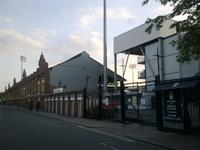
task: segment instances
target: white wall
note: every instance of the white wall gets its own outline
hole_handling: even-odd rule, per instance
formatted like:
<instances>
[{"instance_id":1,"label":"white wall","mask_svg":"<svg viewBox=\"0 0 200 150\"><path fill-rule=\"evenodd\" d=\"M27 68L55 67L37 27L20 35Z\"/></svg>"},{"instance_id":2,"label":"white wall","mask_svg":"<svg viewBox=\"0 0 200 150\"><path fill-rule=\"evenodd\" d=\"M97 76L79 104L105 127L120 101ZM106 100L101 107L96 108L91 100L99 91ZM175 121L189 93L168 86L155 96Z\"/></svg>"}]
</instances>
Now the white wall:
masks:
<instances>
[{"instance_id":1,"label":"white wall","mask_svg":"<svg viewBox=\"0 0 200 150\"><path fill-rule=\"evenodd\" d=\"M177 40L178 39L178 35L174 35L161 40L162 41L162 49L163 53L158 52L160 53L158 54L162 54L162 57L160 58L160 70L163 71L164 77L163 79L166 80L174 79L191 77L198 73L199 71L199 61L192 60L190 63L181 64L177 62L177 58L178 52L176 45L175 47L170 44L173 40ZM157 63L157 61L156 56L152 56L157 54L157 47L159 50L159 41L158 41L156 42L155 42L145 46L145 56L149 61L150 62L146 61L146 77L147 81L154 80L156 75L158 74ZM151 68L150 69L149 63L151 66ZM164 60L162 61L161 60L162 58ZM161 63L162 62L163 62L163 66Z\"/></svg>"},{"instance_id":2,"label":"white wall","mask_svg":"<svg viewBox=\"0 0 200 150\"><path fill-rule=\"evenodd\" d=\"M193 60L191 62L182 64L178 63L177 60L178 51L176 46L174 47L169 43L174 40L178 40L178 35L173 35L175 36L172 36L163 40L163 45L164 59L164 75L165 75L164 79L166 80L180 78L184 78L191 77L198 73L199 71L198 67L199 67L198 63L200 62Z\"/></svg>"},{"instance_id":3,"label":"white wall","mask_svg":"<svg viewBox=\"0 0 200 150\"><path fill-rule=\"evenodd\" d=\"M90 90L94 90L98 89L98 83L99 77L102 73L103 75L103 65L91 58L89 56L86 52L82 52L81 54L76 56L72 59L63 63L57 65L53 67L52 68L50 71L50 84L56 87L58 86L59 79L66 87L66 90L69 91L83 90L86 86L87 83L87 89ZM114 78L114 72L109 69L108 70L108 76ZM120 77L117 74L117 76L118 81ZM87 78L88 76L88 80Z\"/></svg>"},{"instance_id":4,"label":"white wall","mask_svg":"<svg viewBox=\"0 0 200 150\"><path fill-rule=\"evenodd\" d=\"M146 59L145 63L146 67L146 80L148 81L155 80L155 75L159 74L158 73L157 64L157 60L156 56L152 56L157 54L158 42L155 42L146 46L145 47L145 55Z\"/></svg>"},{"instance_id":5,"label":"white wall","mask_svg":"<svg viewBox=\"0 0 200 150\"><path fill-rule=\"evenodd\" d=\"M199 72L199 68L197 67L199 67L199 63L197 61L193 60L189 63L187 63L181 64L181 78L185 78L189 76L193 76Z\"/></svg>"},{"instance_id":6,"label":"white wall","mask_svg":"<svg viewBox=\"0 0 200 150\"><path fill-rule=\"evenodd\" d=\"M57 86L60 79L65 86L68 91L83 90L86 86L87 80L87 76L89 77L88 80L88 89L91 90L98 89L98 79L101 73L103 68L97 63L91 59L87 53L81 53L81 56L73 59L67 62L65 62L52 68L52 69L50 72L50 81L51 85Z\"/></svg>"},{"instance_id":7,"label":"white wall","mask_svg":"<svg viewBox=\"0 0 200 150\"><path fill-rule=\"evenodd\" d=\"M146 77L149 82L149 80L153 80L155 79L155 75L158 75L158 70L157 57L155 56L153 56L157 54L157 50L158 48L159 55L163 56L159 58L160 72L161 80L162 78L162 71L163 73L163 80L167 80L180 78L180 64L176 62L176 57L178 53L177 48L172 46L170 43L171 42L174 40L177 40L178 36L176 35L166 38L161 40L162 45L160 50L159 43L160 45L159 41L153 43L146 46L145 47L145 56L149 61L150 62L146 61ZM153 71L152 73L149 63L151 66ZM163 65L162 63L163 61Z\"/></svg>"},{"instance_id":8,"label":"white wall","mask_svg":"<svg viewBox=\"0 0 200 150\"><path fill-rule=\"evenodd\" d=\"M173 35L175 36L172 36L162 40L163 56L165 57L162 57L164 65L164 70L163 68L164 72L163 71L164 75L164 80L167 80L180 78L180 65L176 60L177 54L178 56L178 51L176 46L172 46L172 44L169 44L174 40L178 40L178 35Z\"/></svg>"}]
</instances>

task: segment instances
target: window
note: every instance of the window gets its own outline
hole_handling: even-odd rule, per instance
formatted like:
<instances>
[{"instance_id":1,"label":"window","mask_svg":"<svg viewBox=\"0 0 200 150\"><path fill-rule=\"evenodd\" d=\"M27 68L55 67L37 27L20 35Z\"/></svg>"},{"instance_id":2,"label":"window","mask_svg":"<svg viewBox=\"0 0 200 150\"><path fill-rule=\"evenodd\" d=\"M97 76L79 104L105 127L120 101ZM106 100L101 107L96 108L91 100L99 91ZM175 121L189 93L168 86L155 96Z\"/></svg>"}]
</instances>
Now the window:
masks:
<instances>
[{"instance_id":1,"label":"window","mask_svg":"<svg viewBox=\"0 0 200 150\"><path fill-rule=\"evenodd\" d=\"M45 93L45 81L44 77L42 78L41 79L41 93Z\"/></svg>"},{"instance_id":2,"label":"window","mask_svg":"<svg viewBox=\"0 0 200 150\"><path fill-rule=\"evenodd\" d=\"M40 93L40 80L38 80L37 83L37 93Z\"/></svg>"}]
</instances>

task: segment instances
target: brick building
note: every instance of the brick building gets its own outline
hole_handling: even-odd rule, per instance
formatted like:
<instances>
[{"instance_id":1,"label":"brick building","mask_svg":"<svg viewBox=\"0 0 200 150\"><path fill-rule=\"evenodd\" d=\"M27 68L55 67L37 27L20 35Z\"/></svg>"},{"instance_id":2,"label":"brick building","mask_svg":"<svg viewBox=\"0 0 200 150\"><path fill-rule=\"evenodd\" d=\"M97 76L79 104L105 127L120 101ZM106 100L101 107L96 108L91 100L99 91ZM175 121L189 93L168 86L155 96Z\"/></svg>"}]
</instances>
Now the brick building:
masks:
<instances>
[{"instance_id":1,"label":"brick building","mask_svg":"<svg viewBox=\"0 0 200 150\"><path fill-rule=\"evenodd\" d=\"M41 54L40 57L37 70L30 75L28 76L26 76L25 70L24 70L21 81L17 82L16 82L15 78L14 78L12 87L8 87L4 94L6 98L11 99L20 99L24 98L28 96L33 96L42 94L46 94L50 92L49 78L49 74L48 63L46 62L43 54Z\"/></svg>"}]
</instances>

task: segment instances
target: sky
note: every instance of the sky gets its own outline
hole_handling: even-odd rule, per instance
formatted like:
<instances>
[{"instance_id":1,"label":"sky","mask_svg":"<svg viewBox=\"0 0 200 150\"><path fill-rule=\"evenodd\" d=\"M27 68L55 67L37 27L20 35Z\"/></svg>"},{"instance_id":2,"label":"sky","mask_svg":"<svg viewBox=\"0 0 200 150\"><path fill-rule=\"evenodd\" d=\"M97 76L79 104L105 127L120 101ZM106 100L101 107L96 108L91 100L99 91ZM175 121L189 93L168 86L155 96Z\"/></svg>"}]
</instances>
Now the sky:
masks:
<instances>
[{"instance_id":1,"label":"sky","mask_svg":"<svg viewBox=\"0 0 200 150\"><path fill-rule=\"evenodd\" d=\"M20 56L25 56L26 58L24 65L27 75L33 73L38 67L38 62L41 52L43 53L46 60L49 64L51 66L66 60L73 56L85 51L93 58L103 64L103 0L0 0L0 92L3 92L8 84L12 86L14 76L19 83L21 74L21 67ZM148 5L142 6L142 0L107 0L107 45L108 67L113 70L114 65L113 42L113 38L144 23L147 18L153 18L160 14L168 14L173 9L169 6L161 6L159 3L152 0ZM126 80L131 80L131 71L128 67L125 76ZM122 59L126 59L127 56L123 55L118 55L118 64L121 64ZM129 64L136 64L136 59L132 55L129 60ZM118 65L118 73L121 74L120 65ZM134 74L138 74L136 69ZM142 69L139 65L137 68Z\"/></svg>"}]
</instances>

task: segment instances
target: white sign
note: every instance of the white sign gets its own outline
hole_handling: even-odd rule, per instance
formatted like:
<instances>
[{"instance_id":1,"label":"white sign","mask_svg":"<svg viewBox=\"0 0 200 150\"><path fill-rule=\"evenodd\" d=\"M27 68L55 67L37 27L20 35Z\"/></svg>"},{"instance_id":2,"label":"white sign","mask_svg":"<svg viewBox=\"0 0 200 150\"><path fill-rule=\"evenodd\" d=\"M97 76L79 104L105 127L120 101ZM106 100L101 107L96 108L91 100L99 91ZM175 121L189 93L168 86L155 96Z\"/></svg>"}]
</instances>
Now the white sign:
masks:
<instances>
[{"instance_id":1,"label":"white sign","mask_svg":"<svg viewBox=\"0 0 200 150\"><path fill-rule=\"evenodd\" d=\"M78 94L77 99L78 100L82 100L82 94Z\"/></svg>"},{"instance_id":2,"label":"white sign","mask_svg":"<svg viewBox=\"0 0 200 150\"><path fill-rule=\"evenodd\" d=\"M65 101L68 101L68 96L65 96L64 100L65 98Z\"/></svg>"},{"instance_id":3,"label":"white sign","mask_svg":"<svg viewBox=\"0 0 200 150\"><path fill-rule=\"evenodd\" d=\"M77 100L82 100L82 97L77 97Z\"/></svg>"},{"instance_id":4,"label":"white sign","mask_svg":"<svg viewBox=\"0 0 200 150\"><path fill-rule=\"evenodd\" d=\"M58 89L53 89L53 93L55 94L59 93L63 93L64 89L62 88L56 88Z\"/></svg>"},{"instance_id":5,"label":"white sign","mask_svg":"<svg viewBox=\"0 0 200 150\"><path fill-rule=\"evenodd\" d=\"M108 101L108 98L105 98L103 101L103 102L107 107L109 103Z\"/></svg>"},{"instance_id":6,"label":"white sign","mask_svg":"<svg viewBox=\"0 0 200 150\"><path fill-rule=\"evenodd\" d=\"M75 100L75 96L73 95L71 95L70 100Z\"/></svg>"},{"instance_id":7,"label":"white sign","mask_svg":"<svg viewBox=\"0 0 200 150\"><path fill-rule=\"evenodd\" d=\"M155 96L155 92L142 92L142 96Z\"/></svg>"}]
</instances>

